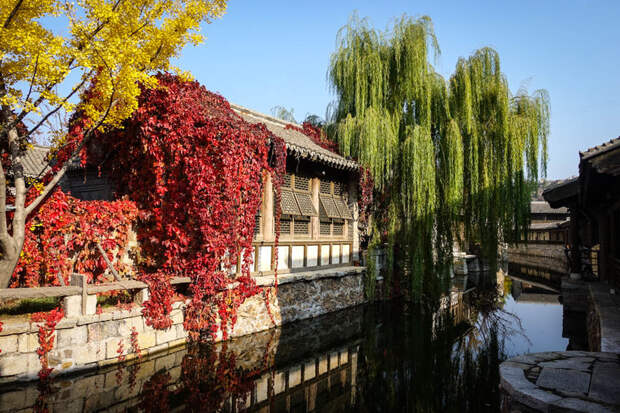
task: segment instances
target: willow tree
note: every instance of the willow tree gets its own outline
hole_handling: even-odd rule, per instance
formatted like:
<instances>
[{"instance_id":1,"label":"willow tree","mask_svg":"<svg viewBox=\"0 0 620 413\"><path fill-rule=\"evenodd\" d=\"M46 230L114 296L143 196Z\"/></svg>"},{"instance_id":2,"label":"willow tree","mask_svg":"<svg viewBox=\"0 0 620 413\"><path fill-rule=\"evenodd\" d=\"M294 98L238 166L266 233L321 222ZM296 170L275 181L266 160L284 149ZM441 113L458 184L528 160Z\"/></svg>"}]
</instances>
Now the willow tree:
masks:
<instances>
[{"instance_id":1,"label":"willow tree","mask_svg":"<svg viewBox=\"0 0 620 413\"><path fill-rule=\"evenodd\" d=\"M372 173L381 204L375 210L375 243L378 237L388 244L388 278L396 265L409 279L412 293L436 292L445 280L454 242L462 225L469 242L481 242L485 256L493 267L496 262L498 242L515 236L526 229L529 209L528 182L538 180L538 163L545 166L549 116L548 100L544 90L530 97L524 90L513 97L500 67L498 54L490 48L481 49L468 59L460 59L454 74L448 82L435 71L428 57L440 53L430 18L401 17L385 32L379 32L354 15L338 34L336 51L332 54L328 77L336 99L332 107L330 132L338 142L342 154L355 158Z\"/></svg>"}]
</instances>

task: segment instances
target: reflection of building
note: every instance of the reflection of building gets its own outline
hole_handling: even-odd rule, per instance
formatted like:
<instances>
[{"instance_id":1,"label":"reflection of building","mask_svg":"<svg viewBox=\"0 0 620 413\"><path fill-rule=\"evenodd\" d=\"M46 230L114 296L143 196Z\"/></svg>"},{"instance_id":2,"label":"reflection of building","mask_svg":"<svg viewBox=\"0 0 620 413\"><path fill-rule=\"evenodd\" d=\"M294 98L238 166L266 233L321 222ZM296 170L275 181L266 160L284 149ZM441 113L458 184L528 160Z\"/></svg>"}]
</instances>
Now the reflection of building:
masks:
<instances>
[{"instance_id":1,"label":"reflection of building","mask_svg":"<svg viewBox=\"0 0 620 413\"><path fill-rule=\"evenodd\" d=\"M511 275L511 294L515 301L525 303L539 303L561 305L559 298L559 292L558 290L540 283L528 281Z\"/></svg>"},{"instance_id":2,"label":"reflection of building","mask_svg":"<svg viewBox=\"0 0 620 413\"><path fill-rule=\"evenodd\" d=\"M569 242L571 246L571 272L584 273L582 247L599 250L598 263L598 273L601 279L616 287L620 286L620 137L580 153L579 172L578 177L546 189L543 195L553 208L566 207L570 210L570 221Z\"/></svg>"},{"instance_id":3,"label":"reflection of building","mask_svg":"<svg viewBox=\"0 0 620 413\"><path fill-rule=\"evenodd\" d=\"M54 380L54 387L64 390L54 392L38 400L37 381L13 388L0 388L0 412L30 411L38 403L46 404L50 411L142 411L149 413L165 411L254 412L323 411L323 406L332 406L334 411L343 411L355 405L359 346L361 339L360 308L313 322L301 322L295 330L289 328L275 329L241 337L230 342L178 348L150 357L130 366L112 366L76 377L59 377Z\"/></svg>"}]
</instances>

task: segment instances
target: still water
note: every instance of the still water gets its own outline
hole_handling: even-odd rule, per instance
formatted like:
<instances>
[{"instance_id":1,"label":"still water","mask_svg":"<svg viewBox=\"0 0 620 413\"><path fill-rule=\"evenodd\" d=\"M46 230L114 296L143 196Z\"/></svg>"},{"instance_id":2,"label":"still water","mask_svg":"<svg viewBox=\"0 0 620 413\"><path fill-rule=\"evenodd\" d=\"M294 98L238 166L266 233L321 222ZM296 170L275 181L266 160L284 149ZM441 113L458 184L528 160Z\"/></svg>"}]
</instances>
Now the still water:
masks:
<instances>
[{"instance_id":1,"label":"still water","mask_svg":"<svg viewBox=\"0 0 620 413\"><path fill-rule=\"evenodd\" d=\"M54 411L58 412L107 411L154 412L183 411L206 412L217 411L234 412L494 412L499 410L498 365L505 357L529 352L566 349L567 340L562 337L562 309L556 291L508 277L498 277L498 282L469 277L456 279L451 294L438 302L421 306L398 302L391 302L362 306L223 343L182 348L136 363L75 377L55 379L51 389L38 389L36 383L0 387L0 411Z\"/></svg>"}]
</instances>

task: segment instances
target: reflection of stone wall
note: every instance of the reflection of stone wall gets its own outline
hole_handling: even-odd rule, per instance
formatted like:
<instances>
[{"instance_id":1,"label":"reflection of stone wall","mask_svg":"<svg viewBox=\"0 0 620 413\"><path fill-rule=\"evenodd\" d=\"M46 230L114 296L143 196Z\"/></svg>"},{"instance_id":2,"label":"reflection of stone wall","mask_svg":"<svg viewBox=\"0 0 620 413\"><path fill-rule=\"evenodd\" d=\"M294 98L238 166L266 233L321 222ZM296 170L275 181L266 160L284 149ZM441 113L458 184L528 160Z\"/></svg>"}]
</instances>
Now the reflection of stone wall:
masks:
<instances>
[{"instance_id":1,"label":"reflection of stone wall","mask_svg":"<svg viewBox=\"0 0 620 413\"><path fill-rule=\"evenodd\" d=\"M168 386L177 386L182 375L182 361L188 354L188 347L177 347L144 359L140 363L125 365L108 366L90 374L69 378L57 378L52 382L57 391L45 398L51 411L67 411L71 412L92 411L112 408L116 411L124 411L139 404L141 392L145 384L157 373L167 372L170 376ZM212 351L218 356L223 353L236 359L235 367L244 371L266 370L272 365L276 354L280 329L274 329L231 341L224 344L220 343L213 345ZM16 412L23 409L31 411L39 394L36 383L26 383L21 386L15 384L13 388L0 389L0 412ZM198 352L191 357L198 358L202 356ZM218 357L214 357L217 363Z\"/></svg>"},{"instance_id":2,"label":"reflection of stone wall","mask_svg":"<svg viewBox=\"0 0 620 413\"><path fill-rule=\"evenodd\" d=\"M567 261L563 245L554 245L536 244L526 245L521 244L511 246L508 250L508 259L510 263L519 264L548 269L557 272L566 273L567 269Z\"/></svg>"},{"instance_id":3,"label":"reflection of stone wall","mask_svg":"<svg viewBox=\"0 0 620 413\"><path fill-rule=\"evenodd\" d=\"M357 376L357 361L361 331L361 308L297 323L289 327L270 329L265 331L202 347L191 346L178 347L146 357L138 363L108 366L78 377L58 377L52 382L56 391L43 398L50 411L137 411L143 398L156 401L160 394L153 394L153 384L168 375L165 386L157 392L168 392L172 411L184 411L190 401L193 389L200 388L205 392L210 392L209 382L221 385L221 403L217 407L223 411L239 411L246 407L251 411L270 411L270 405L277 411L313 411L327 400L338 412L354 405ZM40 394L36 382L8 384L0 388L0 412L30 412ZM235 360L226 369L226 378L218 377L219 367L228 360ZM236 380L230 380L230 375L236 376ZM203 406L206 412L211 407Z\"/></svg>"},{"instance_id":4,"label":"reflection of stone wall","mask_svg":"<svg viewBox=\"0 0 620 413\"><path fill-rule=\"evenodd\" d=\"M101 314L65 318L57 326L57 338L49 359L56 375L78 370L96 369L118 362L118 351L120 342L128 359L133 357L130 340L132 328L138 333L137 340L143 354L154 354L185 343L187 334L183 327L182 303L176 303L172 314L173 326L169 330L157 331L146 325L139 307L131 310L116 310ZM355 271L344 271L336 268L317 272L290 274L282 278L282 284L276 288L267 284L268 300L261 294L251 297L242 304L238 311L238 320L230 336L238 337L272 328L277 325L324 314L362 303L364 299L362 278L363 273L358 266ZM26 322L13 322L6 320L0 336L0 382L35 379L41 366L36 353L38 346L37 327Z\"/></svg>"}]
</instances>

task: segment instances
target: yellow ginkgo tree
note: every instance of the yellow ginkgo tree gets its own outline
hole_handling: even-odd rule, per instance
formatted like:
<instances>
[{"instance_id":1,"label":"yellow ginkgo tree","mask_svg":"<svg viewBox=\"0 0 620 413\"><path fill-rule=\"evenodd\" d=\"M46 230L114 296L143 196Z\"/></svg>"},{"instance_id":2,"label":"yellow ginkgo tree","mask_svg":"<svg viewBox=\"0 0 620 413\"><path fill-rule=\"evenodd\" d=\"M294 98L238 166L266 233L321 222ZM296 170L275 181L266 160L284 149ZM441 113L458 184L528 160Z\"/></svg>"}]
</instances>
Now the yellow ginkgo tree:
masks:
<instances>
[{"instance_id":1,"label":"yellow ginkgo tree","mask_svg":"<svg viewBox=\"0 0 620 413\"><path fill-rule=\"evenodd\" d=\"M175 69L169 66L171 58L176 57L187 43L196 44L201 43L200 24L221 16L225 12L227 0L0 0L0 146L4 161L0 166L4 179L0 179L0 288L7 287L23 246L26 219L65 174L66 165L60 169L32 202L26 203L27 185L23 170L24 155L36 134L44 130L57 138L62 136L61 124L51 121L55 116L73 113L85 90L89 87L89 98L78 105L91 121L77 152L93 137L94 131L118 126L136 110L140 85L157 86L152 74L156 71ZM7 183L14 189L14 205L7 206ZM12 210L11 220L6 216Z\"/></svg>"}]
</instances>

